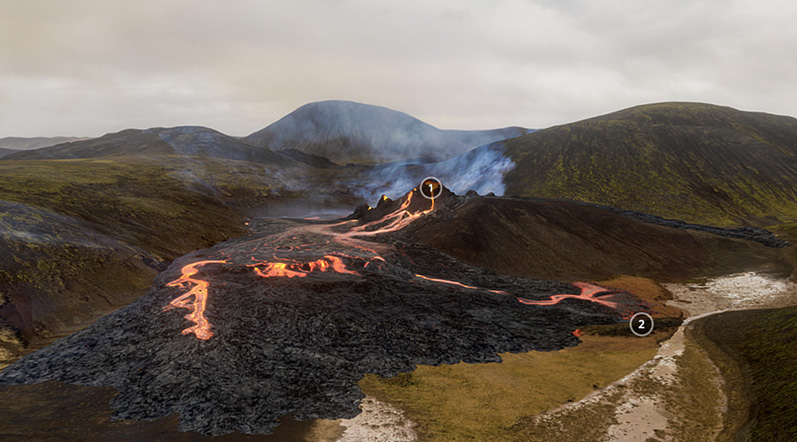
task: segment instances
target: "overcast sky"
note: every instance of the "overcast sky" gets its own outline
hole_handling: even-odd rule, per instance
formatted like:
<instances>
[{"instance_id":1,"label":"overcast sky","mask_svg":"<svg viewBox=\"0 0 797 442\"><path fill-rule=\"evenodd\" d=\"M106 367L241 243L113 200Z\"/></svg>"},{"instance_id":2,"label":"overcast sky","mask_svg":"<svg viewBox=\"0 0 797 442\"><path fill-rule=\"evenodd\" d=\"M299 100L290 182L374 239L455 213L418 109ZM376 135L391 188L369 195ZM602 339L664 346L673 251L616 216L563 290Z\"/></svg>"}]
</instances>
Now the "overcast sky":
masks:
<instances>
[{"instance_id":1,"label":"overcast sky","mask_svg":"<svg viewBox=\"0 0 797 442\"><path fill-rule=\"evenodd\" d=\"M389 107L412 115L443 129L480 129L512 125L539 128L573 121L644 103L675 100L698 101L797 116L797 2L761 0L722 1L716 0L540 0L454 1L294 0L290 1L238 0L82 0L0 0L0 136L100 135L130 127L205 125L233 135L244 135L260 129L303 104L328 99L344 99Z\"/></svg>"}]
</instances>

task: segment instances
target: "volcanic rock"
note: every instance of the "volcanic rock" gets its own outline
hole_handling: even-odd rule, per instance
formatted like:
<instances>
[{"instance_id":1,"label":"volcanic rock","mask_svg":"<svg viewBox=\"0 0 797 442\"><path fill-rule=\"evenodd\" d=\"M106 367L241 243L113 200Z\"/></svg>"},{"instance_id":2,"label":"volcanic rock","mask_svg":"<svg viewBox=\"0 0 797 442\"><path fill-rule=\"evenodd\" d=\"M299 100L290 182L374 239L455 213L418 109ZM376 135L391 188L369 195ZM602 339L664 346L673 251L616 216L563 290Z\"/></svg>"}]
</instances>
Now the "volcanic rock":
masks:
<instances>
[{"instance_id":1,"label":"volcanic rock","mask_svg":"<svg viewBox=\"0 0 797 442\"><path fill-rule=\"evenodd\" d=\"M449 159L479 146L529 133L528 129L516 127L477 131L455 130L451 131L441 130L407 114L379 106L363 104L349 101L331 100L306 104L263 129L251 134L244 139L246 143L275 150L296 149L306 153L330 158L339 163L379 163L410 160L439 161Z\"/></svg>"},{"instance_id":2,"label":"volcanic rock","mask_svg":"<svg viewBox=\"0 0 797 442\"><path fill-rule=\"evenodd\" d=\"M363 396L356 384L366 372L389 376L411 371L419 364L429 365L501 361L497 353L556 350L579 343L572 331L585 325L615 323L631 310L646 309L629 293L594 286L597 294L592 303L582 296L584 288L561 282L502 276L486 269L470 266L402 235L400 230L413 222L444 218L460 199L446 192L433 203L412 191L400 200L383 202L384 216L372 221L309 222L304 220L271 219L254 222L251 234L178 259L158 277L148 294L87 328L23 358L0 373L0 383L20 385L55 380L72 384L115 387L120 393L112 401L116 418L154 419L178 412L181 429L217 435L233 432L264 434L278 425L275 419L289 414L300 420L315 418L351 418L359 412L358 405ZM203 336L184 315L191 307L176 301L206 282L207 288L206 316L211 336Z\"/></svg>"}]
</instances>

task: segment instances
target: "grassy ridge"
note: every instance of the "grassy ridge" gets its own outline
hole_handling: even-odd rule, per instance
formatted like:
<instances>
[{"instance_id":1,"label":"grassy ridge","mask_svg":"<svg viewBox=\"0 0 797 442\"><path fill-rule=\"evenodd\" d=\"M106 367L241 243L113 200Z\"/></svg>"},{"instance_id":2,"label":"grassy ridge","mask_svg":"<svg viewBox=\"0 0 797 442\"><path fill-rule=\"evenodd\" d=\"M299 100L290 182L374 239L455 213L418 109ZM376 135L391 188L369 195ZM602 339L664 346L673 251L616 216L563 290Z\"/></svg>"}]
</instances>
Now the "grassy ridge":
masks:
<instances>
[{"instance_id":1,"label":"grassy ridge","mask_svg":"<svg viewBox=\"0 0 797 442\"><path fill-rule=\"evenodd\" d=\"M659 226L632 219L602 209L558 201L539 201L502 198L472 199L457 207L453 219L438 219L409 227L414 237L466 262L502 273L548 279L597 279L623 274L668 279L687 278L710 274L719 275L751 269L765 269L769 271L790 272L793 266L784 260L785 249L773 249L748 241Z\"/></svg>"},{"instance_id":2,"label":"grassy ridge","mask_svg":"<svg viewBox=\"0 0 797 442\"><path fill-rule=\"evenodd\" d=\"M121 158L113 159L19 161L0 162L0 325L0 362L7 361L60 335L71 331L127 303L144 292L159 269L176 256L246 233L244 214L225 203L229 201L242 206L254 205L271 194L273 190L259 176L261 171L254 169L248 175L227 162L204 162L201 167L179 164L165 157L156 162Z\"/></svg>"},{"instance_id":3,"label":"grassy ridge","mask_svg":"<svg viewBox=\"0 0 797 442\"><path fill-rule=\"evenodd\" d=\"M208 245L227 237L232 226L238 224L237 232L241 232L242 217L234 215L214 196L202 191L201 184L189 186L161 163L118 159L91 160L12 161L0 163L0 200L26 204L88 222L102 234L115 236L160 253L168 254L198 245L197 236ZM221 185L216 186L222 193L225 188L223 176L217 180Z\"/></svg>"},{"instance_id":4,"label":"grassy ridge","mask_svg":"<svg viewBox=\"0 0 797 442\"><path fill-rule=\"evenodd\" d=\"M535 352L519 354L503 354L503 363L445 365L436 367L420 366L413 372L390 378L368 375L359 384L365 393L394 404L405 410L408 418L418 424L418 430L424 440L448 442L482 440L498 441L537 440L515 426L524 418L556 407L564 403L579 400L597 388L603 387L621 378L656 354L656 337L630 338L583 336L584 343L576 347L554 352Z\"/></svg>"},{"instance_id":5,"label":"grassy ridge","mask_svg":"<svg viewBox=\"0 0 797 442\"><path fill-rule=\"evenodd\" d=\"M797 119L758 113L742 112L731 108L695 103L664 103L636 107L595 118L551 128L506 141L506 154L516 163L516 167L505 175L506 193L512 195L564 198L636 210L691 222L725 225L749 224L762 226L797 220Z\"/></svg>"},{"instance_id":6,"label":"grassy ridge","mask_svg":"<svg viewBox=\"0 0 797 442\"><path fill-rule=\"evenodd\" d=\"M361 201L349 190L340 188L339 174L347 172L329 168L317 168L280 157L274 162L234 160L223 156L234 152L215 146L221 151L217 157L198 157L166 154L72 159L0 160L0 365L26 351L94 320L144 293L155 274L173 259L191 251L204 248L246 232L245 219L273 207L290 209L299 202L303 207L352 206ZM120 146L132 149L133 140ZM214 146L199 143L206 151ZM114 148L96 143L98 149Z\"/></svg>"},{"instance_id":7,"label":"grassy ridge","mask_svg":"<svg viewBox=\"0 0 797 442\"><path fill-rule=\"evenodd\" d=\"M730 409L726 419L726 436L738 440L792 441L797 439L797 386L797 366L794 362L797 354L797 306L779 309L738 311L722 313L695 321L694 332L699 339L707 340L716 347L712 356L723 373L723 377L729 380L731 393L730 398ZM740 397L739 386L745 392ZM717 355L716 349L722 352Z\"/></svg>"}]
</instances>

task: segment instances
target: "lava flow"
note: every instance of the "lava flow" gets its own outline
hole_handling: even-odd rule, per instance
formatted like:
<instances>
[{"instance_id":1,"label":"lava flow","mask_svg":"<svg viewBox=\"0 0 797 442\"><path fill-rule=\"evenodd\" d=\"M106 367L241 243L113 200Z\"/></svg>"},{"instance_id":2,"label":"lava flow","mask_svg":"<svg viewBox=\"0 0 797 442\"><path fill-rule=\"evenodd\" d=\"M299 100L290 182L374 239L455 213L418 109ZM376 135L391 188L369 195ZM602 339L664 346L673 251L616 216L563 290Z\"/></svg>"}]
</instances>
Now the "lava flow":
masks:
<instances>
[{"instance_id":1,"label":"lava flow","mask_svg":"<svg viewBox=\"0 0 797 442\"><path fill-rule=\"evenodd\" d=\"M551 296L549 300L531 300L523 298L517 298L518 301L527 305L554 305L559 303L565 299L579 299L597 303L614 309L618 308L618 304L598 297L599 294L613 294L618 292L618 290L604 287L584 282L573 282L572 285L579 288L582 292L578 295L572 294L559 294Z\"/></svg>"},{"instance_id":2,"label":"lava flow","mask_svg":"<svg viewBox=\"0 0 797 442\"><path fill-rule=\"evenodd\" d=\"M467 289L473 289L477 290L481 288L473 286L466 285L459 282L448 280L428 277L418 274L413 275L424 280L458 286ZM501 290L483 289L493 293L505 295L509 295L509 293Z\"/></svg>"},{"instance_id":3,"label":"lava flow","mask_svg":"<svg viewBox=\"0 0 797 442\"><path fill-rule=\"evenodd\" d=\"M223 264L253 268L255 275L264 278L304 278L311 274L325 272L358 276L372 263L378 264L367 269L372 272L384 267L387 261L381 256L384 252L395 251L391 245L361 239L400 230L435 209L435 199L430 197L428 209L410 211L417 188L408 193L398 208L375 220L352 226L355 220L326 224L314 224L292 227L280 233L238 244L221 250L226 259L200 261L182 267L182 276L166 285L171 287L189 285L191 289L164 307L164 311L176 308L185 308L191 311L184 317L196 324L182 331L183 335L193 333L197 338L205 340L213 336L211 325L205 316L208 294L209 282L195 277L199 267L209 264ZM414 274L416 278L431 282L451 285L470 290L484 290L495 294L513 296L522 304L546 306L558 304L565 299L579 299L600 304L617 310L618 304L597 296L614 294L619 291L583 282L576 282L571 284L581 290L580 294L556 294L545 300L531 300L502 290L481 288L455 281ZM383 195L379 207L387 208L391 201Z\"/></svg>"},{"instance_id":4,"label":"lava flow","mask_svg":"<svg viewBox=\"0 0 797 442\"><path fill-rule=\"evenodd\" d=\"M172 301L164 307L162 311L168 311L174 308L185 308L192 311L184 317L196 324L183 330L182 334L194 333L197 338L206 340L213 336L210 323L205 316L207 302L209 282L194 277L198 271L197 267L209 264L230 264L230 259L225 260L208 260L195 262L181 268L181 277L168 283L169 287L182 286L186 284L193 284L190 290ZM313 271L324 272L330 271L342 274L360 275L358 273L348 269L341 258L333 255L325 255L323 258L304 263L296 262L292 263L263 261L245 266L254 268L254 273L262 278L279 277L304 277ZM367 261L363 267L368 266Z\"/></svg>"},{"instance_id":5,"label":"lava flow","mask_svg":"<svg viewBox=\"0 0 797 442\"><path fill-rule=\"evenodd\" d=\"M347 269L341 258L330 255L325 255L323 259L318 260L305 263L296 263L288 264L279 262L275 263L269 262L247 265L254 268L255 272L258 276L266 278L271 277L286 277L290 278L297 277L305 277L309 273L315 271L325 272L331 270L338 273L345 274L359 275L359 273ZM258 267L264 265L264 271Z\"/></svg>"},{"instance_id":6,"label":"lava flow","mask_svg":"<svg viewBox=\"0 0 797 442\"><path fill-rule=\"evenodd\" d=\"M162 309L166 311L176 308L185 308L192 311L184 317L196 325L183 330L182 334L194 333L197 338L206 340L214 335L210 330L211 325L206 318L204 314L206 307L209 282L192 277L198 272L197 267L216 263L227 263L227 260L207 260L191 263L181 268L182 273L181 277L167 284L167 286L182 286L185 284L193 284L189 291L172 301Z\"/></svg>"},{"instance_id":7,"label":"lava flow","mask_svg":"<svg viewBox=\"0 0 797 442\"><path fill-rule=\"evenodd\" d=\"M628 308L645 308L627 293L585 283L568 283L506 275L464 262L418 240L424 231L444 229L473 198L455 196L443 188L436 191L440 198L430 201L417 189L396 202L386 197L369 211L363 204L349 219L333 221L272 218L253 222L247 236L234 238L205 250L178 258L145 296L90 326L24 358L0 372L0 386L48 381L113 387L119 391L112 403L118 418L145 420L166 418L179 421L179 429L217 436L230 433L269 434L278 424L278 418L288 415L296 419L351 419L359 413L363 394L357 383L368 373L389 378L424 365L501 363L501 354L559 350L579 344L578 335L587 327L616 324ZM173 310L152 318L160 309Z\"/></svg>"},{"instance_id":8,"label":"lava flow","mask_svg":"<svg viewBox=\"0 0 797 442\"><path fill-rule=\"evenodd\" d=\"M610 295L620 292L616 289L607 288L584 282L574 282L570 284L582 290L580 294L559 294L553 295L547 300L531 300L520 297L516 297L518 302L528 305L544 305L546 306L558 304L565 299L578 299L597 303L614 309L618 309L618 304L598 297L599 294ZM510 295L510 293L501 290L485 289L473 286L466 285L459 282L437 278L433 278L418 274L415 274L416 277L429 281L458 286L466 289L481 290L486 290L493 293L504 295Z\"/></svg>"},{"instance_id":9,"label":"lava flow","mask_svg":"<svg viewBox=\"0 0 797 442\"><path fill-rule=\"evenodd\" d=\"M373 261L382 262L386 260L377 254L376 249L385 246L360 240L355 237L370 236L400 230L423 215L431 212L434 208L434 199L431 199L430 208L412 213L408 210L417 187L408 193L399 208L379 219L353 228L345 232L338 232L333 229L352 223L348 221L334 224L303 226L296 227L277 235L249 250L249 260L255 262L244 265L253 268L256 275L263 278L281 277L292 278L303 278L314 272L330 272L360 276L358 272L348 268L341 256L345 257L365 268ZM183 330L182 334L194 333L197 338L206 340L213 336L210 323L205 316L208 294L209 282L195 277L198 272L198 267L208 264L236 264L238 256L231 256L223 260L205 260L186 265L181 270L182 276L166 285L172 287L191 284L190 290L169 303L162 311L166 311L176 308L185 308L191 311L184 317L196 324ZM324 249L329 247L330 240L295 245L283 244L299 238L318 235L327 236L336 243L354 250L356 255L324 253ZM255 254L270 254L272 259L258 259ZM287 253L306 259L296 259L277 255ZM313 255L323 254L321 258L312 259ZM387 197L383 196L383 201L388 201ZM284 242L277 245L278 241Z\"/></svg>"}]
</instances>

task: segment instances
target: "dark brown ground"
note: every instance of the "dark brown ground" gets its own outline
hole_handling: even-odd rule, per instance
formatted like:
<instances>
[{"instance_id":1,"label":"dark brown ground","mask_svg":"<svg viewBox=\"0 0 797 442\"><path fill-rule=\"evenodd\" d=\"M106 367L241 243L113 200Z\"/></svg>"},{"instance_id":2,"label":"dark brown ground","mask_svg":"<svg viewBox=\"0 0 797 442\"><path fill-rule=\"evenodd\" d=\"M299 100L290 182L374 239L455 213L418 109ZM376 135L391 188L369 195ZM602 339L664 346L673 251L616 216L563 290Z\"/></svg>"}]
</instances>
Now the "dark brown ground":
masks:
<instances>
[{"instance_id":1,"label":"dark brown ground","mask_svg":"<svg viewBox=\"0 0 797 442\"><path fill-rule=\"evenodd\" d=\"M313 421L297 421L288 417L280 419L281 423L271 435L248 435L236 433L210 438L196 432L181 432L177 430L178 421L176 414L150 421L120 420L114 421L110 419L112 411L109 402L117 393L113 387L92 387L72 385L54 381L48 381L44 383L11 387L0 385L0 441L74 441L81 440L127 442L150 441L175 441L184 442L208 440L222 441L302 442L312 433Z\"/></svg>"},{"instance_id":2,"label":"dark brown ground","mask_svg":"<svg viewBox=\"0 0 797 442\"><path fill-rule=\"evenodd\" d=\"M655 225L632 219L601 209L559 201L525 200L502 198L473 198L457 208L453 217L426 224L414 232L414 237L469 264L489 268L503 274L564 280L585 279L602 279L624 274L667 280L689 279L698 275L716 275L752 269L788 274L793 268L784 257L784 249L774 249L749 241Z\"/></svg>"}]
</instances>

